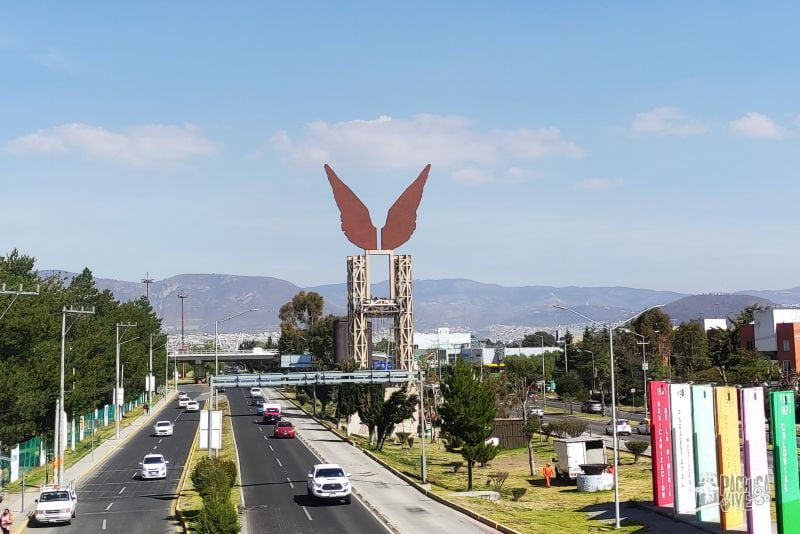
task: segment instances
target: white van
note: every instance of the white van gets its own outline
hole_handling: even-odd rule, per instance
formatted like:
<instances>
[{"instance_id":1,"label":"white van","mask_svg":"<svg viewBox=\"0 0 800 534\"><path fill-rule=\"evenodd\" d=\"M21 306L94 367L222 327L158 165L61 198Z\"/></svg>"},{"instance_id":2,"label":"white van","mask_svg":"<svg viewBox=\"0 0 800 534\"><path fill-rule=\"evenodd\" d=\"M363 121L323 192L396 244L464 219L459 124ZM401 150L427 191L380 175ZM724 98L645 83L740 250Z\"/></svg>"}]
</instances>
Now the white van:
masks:
<instances>
[{"instance_id":1,"label":"white van","mask_svg":"<svg viewBox=\"0 0 800 534\"><path fill-rule=\"evenodd\" d=\"M572 481L576 480L578 475L583 474L580 464L607 464L606 446L603 438L593 437L577 437L575 438L554 439L554 451L558 457L552 459L555 464L556 476L565 480Z\"/></svg>"}]
</instances>

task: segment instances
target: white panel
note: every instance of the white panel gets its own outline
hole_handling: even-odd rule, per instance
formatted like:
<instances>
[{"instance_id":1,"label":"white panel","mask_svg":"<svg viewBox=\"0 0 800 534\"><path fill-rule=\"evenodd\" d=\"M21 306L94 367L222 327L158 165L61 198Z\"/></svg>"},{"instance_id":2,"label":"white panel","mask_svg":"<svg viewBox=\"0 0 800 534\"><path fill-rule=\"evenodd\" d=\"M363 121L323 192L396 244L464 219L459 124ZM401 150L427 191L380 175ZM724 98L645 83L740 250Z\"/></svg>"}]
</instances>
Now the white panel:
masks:
<instances>
[{"instance_id":1,"label":"white panel","mask_svg":"<svg viewBox=\"0 0 800 534\"><path fill-rule=\"evenodd\" d=\"M670 398L674 490L675 507L678 514L694 514L696 506L695 486L692 414L691 409L691 392L689 384L670 384L669 390Z\"/></svg>"},{"instance_id":2,"label":"white panel","mask_svg":"<svg viewBox=\"0 0 800 534\"><path fill-rule=\"evenodd\" d=\"M762 387L740 389L740 397L742 417L742 432L744 444L744 456L746 483L746 507L748 530L748 534L771 534L772 530L770 512L770 493L765 426L764 395Z\"/></svg>"}]
</instances>

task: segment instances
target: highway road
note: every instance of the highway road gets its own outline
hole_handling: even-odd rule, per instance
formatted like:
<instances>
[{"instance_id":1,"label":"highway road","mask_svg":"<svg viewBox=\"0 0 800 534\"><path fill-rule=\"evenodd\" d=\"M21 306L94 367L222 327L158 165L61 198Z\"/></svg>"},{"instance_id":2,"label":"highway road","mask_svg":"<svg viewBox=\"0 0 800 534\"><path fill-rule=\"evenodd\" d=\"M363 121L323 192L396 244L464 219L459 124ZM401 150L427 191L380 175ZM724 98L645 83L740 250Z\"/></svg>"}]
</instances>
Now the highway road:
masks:
<instances>
[{"instance_id":1,"label":"highway road","mask_svg":"<svg viewBox=\"0 0 800 534\"><path fill-rule=\"evenodd\" d=\"M239 458L246 512L244 523L248 533L320 533L377 534L388 531L355 496L350 504L314 502L306 496L306 476L311 466L320 462L299 439L272 439L273 425L261 425L261 417L255 415L255 407L248 404L248 390L230 388L227 392Z\"/></svg>"},{"instance_id":2,"label":"highway road","mask_svg":"<svg viewBox=\"0 0 800 534\"><path fill-rule=\"evenodd\" d=\"M174 533L176 523L172 511L179 480L197 429L200 414L187 412L177 407L177 401L172 401L152 420L171 420L174 424L174 436L152 437L152 425L148 424L126 440L120 449L111 454L105 462L81 480L77 487L77 516L70 525L40 526L31 523L28 528L43 533L94 533L143 534ZM140 480L138 474L143 456L151 452L162 453L169 462L166 480ZM201 391L206 391L207 387L187 385L180 388L194 398L198 397Z\"/></svg>"}]
</instances>

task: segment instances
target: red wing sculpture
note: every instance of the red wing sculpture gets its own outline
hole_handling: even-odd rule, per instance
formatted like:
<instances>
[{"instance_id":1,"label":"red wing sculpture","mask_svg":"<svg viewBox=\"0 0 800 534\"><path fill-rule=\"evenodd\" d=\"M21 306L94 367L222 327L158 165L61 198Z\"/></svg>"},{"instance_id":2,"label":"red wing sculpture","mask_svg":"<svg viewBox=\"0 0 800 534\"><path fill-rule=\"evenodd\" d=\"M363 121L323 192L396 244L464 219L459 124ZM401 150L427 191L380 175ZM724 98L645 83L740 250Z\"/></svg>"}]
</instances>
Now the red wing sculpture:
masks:
<instances>
[{"instance_id":1,"label":"red wing sculpture","mask_svg":"<svg viewBox=\"0 0 800 534\"><path fill-rule=\"evenodd\" d=\"M381 249L389 250L397 248L409 240L416 227L417 209L420 203L423 191L431 167L429 163L422 171L418 177L403 193L392 206L388 212L385 226L381 229Z\"/></svg>"},{"instance_id":2,"label":"red wing sculpture","mask_svg":"<svg viewBox=\"0 0 800 534\"><path fill-rule=\"evenodd\" d=\"M377 229L372 223L368 209L344 182L340 180L330 166L325 163L324 167L333 191L334 197L341 214L342 229L349 241L361 248L367 250L377 250Z\"/></svg>"},{"instance_id":3,"label":"red wing sculpture","mask_svg":"<svg viewBox=\"0 0 800 534\"><path fill-rule=\"evenodd\" d=\"M377 230L371 220L369 210L344 182L340 180L330 166L326 164L324 167L333 191L335 200L340 211L343 232L351 243L365 250L377 250ZM406 189L389 210L385 226L381 229L381 249L386 250L395 249L409 240L416 227L417 210L431 166L429 163L413 183Z\"/></svg>"}]
</instances>

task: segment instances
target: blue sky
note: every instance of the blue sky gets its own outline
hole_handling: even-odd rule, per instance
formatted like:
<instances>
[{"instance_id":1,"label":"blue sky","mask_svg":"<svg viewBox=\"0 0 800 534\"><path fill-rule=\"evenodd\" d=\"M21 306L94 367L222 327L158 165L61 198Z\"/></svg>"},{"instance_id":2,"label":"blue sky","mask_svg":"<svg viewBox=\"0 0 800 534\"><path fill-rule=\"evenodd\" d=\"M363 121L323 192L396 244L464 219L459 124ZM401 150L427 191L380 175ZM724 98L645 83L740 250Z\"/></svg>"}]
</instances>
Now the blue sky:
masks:
<instances>
[{"instance_id":1,"label":"blue sky","mask_svg":"<svg viewBox=\"0 0 800 534\"><path fill-rule=\"evenodd\" d=\"M379 228L390 205L428 162L432 169L419 212L417 232L401 251L415 255L415 278L467 278L506 285L630 286L696 292L797 287L797 218L792 200L800 193L797 175L800 133L798 5L789 3L697 2L641 3L413 2L377 7L375 3L279 3L143 2L134 4L5 2L0 9L0 250L17 249L37 257L39 267L78 270L87 265L99 276L131 280L193 272L269 275L306 285L345 281L345 255L359 252L339 232L339 216L321 165L326 162L363 199Z\"/></svg>"}]
</instances>

